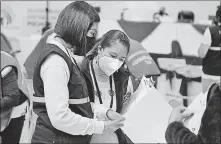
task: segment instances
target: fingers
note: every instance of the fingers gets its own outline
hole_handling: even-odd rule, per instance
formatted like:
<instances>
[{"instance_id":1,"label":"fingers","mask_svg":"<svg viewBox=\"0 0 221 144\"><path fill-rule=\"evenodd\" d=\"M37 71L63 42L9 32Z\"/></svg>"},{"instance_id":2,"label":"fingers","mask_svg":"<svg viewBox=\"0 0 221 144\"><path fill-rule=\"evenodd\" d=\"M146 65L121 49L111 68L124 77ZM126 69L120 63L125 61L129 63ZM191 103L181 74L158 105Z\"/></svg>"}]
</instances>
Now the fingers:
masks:
<instances>
[{"instance_id":1,"label":"fingers","mask_svg":"<svg viewBox=\"0 0 221 144\"><path fill-rule=\"evenodd\" d=\"M120 123L124 121L125 121L125 117L121 117L113 121L115 123Z\"/></svg>"},{"instance_id":2,"label":"fingers","mask_svg":"<svg viewBox=\"0 0 221 144\"><path fill-rule=\"evenodd\" d=\"M116 115L119 119L122 115L118 113L117 114L116 112Z\"/></svg>"},{"instance_id":3,"label":"fingers","mask_svg":"<svg viewBox=\"0 0 221 144\"><path fill-rule=\"evenodd\" d=\"M184 106L180 107L180 113L183 113L186 109L186 107L182 107Z\"/></svg>"},{"instance_id":4,"label":"fingers","mask_svg":"<svg viewBox=\"0 0 221 144\"><path fill-rule=\"evenodd\" d=\"M182 117L186 119L188 119L194 115L194 113L188 112L186 113L182 113Z\"/></svg>"}]
</instances>

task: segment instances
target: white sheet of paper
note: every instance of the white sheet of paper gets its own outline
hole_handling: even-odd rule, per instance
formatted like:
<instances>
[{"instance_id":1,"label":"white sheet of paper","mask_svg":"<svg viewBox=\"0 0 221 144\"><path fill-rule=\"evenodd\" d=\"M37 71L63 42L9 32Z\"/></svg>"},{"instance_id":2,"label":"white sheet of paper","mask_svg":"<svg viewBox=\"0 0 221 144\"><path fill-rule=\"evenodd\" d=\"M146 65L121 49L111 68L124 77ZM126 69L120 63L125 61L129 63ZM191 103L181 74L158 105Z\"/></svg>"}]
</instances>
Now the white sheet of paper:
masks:
<instances>
[{"instance_id":1,"label":"white sheet of paper","mask_svg":"<svg viewBox=\"0 0 221 144\"><path fill-rule=\"evenodd\" d=\"M147 92L145 92L145 90L138 92L142 94L133 106L124 116L126 119L124 125L123 130L128 137L135 143L166 143L165 136L165 132L168 125L168 123L169 117L172 111L172 107L166 101L161 93L157 91L153 86L150 91L149 93L147 88ZM148 95L144 95L144 94L148 92Z\"/></svg>"},{"instance_id":2,"label":"white sheet of paper","mask_svg":"<svg viewBox=\"0 0 221 144\"><path fill-rule=\"evenodd\" d=\"M135 91L133 95L136 95L136 101L135 101L136 103L140 101L144 96L148 95L151 90L153 85L151 85L150 78L145 78L147 77L143 76L140 82L139 86L136 91Z\"/></svg>"},{"instance_id":3,"label":"white sheet of paper","mask_svg":"<svg viewBox=\"0 0 221 144\"><path fill-rule=\"evenodd\" d=\"M184 122L184 125L191 131L195 134L197 135L201 124L201 120L203 115L206 108L207 98L207 92L205 93L200 93L195 99L188 107L186 111L187 112L194 112L194 113L193 117Z\"/></svg>"},{"instance_id":4,"label":"white sheet of paper","mask_svg":"<svg viewBox=\"0 0 221 144\"><path fill-rule=\"evenodd\" d=\"M134 93L132 94L133 100L133 102L131 102L129 107L127 107L127 111L130 111L131 108L133 108L133 106L141 100L144 96L149 95L149 92L151 92L151 89L153 85L151 82L150 78L145 78L147 77L143 76L138 87Z\"/></svg>"}]
</instances>

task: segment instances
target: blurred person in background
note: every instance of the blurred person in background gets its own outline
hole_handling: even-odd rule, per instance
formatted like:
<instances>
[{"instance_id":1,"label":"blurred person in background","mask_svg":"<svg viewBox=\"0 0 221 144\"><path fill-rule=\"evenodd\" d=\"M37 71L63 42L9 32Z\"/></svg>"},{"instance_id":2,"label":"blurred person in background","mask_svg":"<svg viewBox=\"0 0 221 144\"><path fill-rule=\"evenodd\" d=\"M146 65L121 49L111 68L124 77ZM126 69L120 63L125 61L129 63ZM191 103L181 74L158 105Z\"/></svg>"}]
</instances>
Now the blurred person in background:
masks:
<instances>
[{"instance_id":1,"label":"blurred person in background","mask_svg":"<svg viewBox=\"0 0 221 144\"><path fill-rule=\"evenodd\" d=\"M24 81L24 78L20 69L20 67L16 59L14 58L9 54L3 51L1 51L1 78L0 99L1 105L0 103L1 109L1 130L0 135L1 139L1 143L5 144L14 143L12 144L19 143L24 123L25 119L25 115L28 110L28 90Z\"/></svg>"},{"instance_id":2,"label":"blurred person in background","mask_svg":"<svg viewBox=\"0 0 221 144\"><path fill-rule=\"evenodd\" d=\"M198 54L203 60L201 61L203 61L202 65L203 69L202 84L203 92L206 92L213 83L219 81L221 77L221 33L221 10L220 6L219 6L216 12L216 16L217 24L218 25L210 27L206 29L204 34L203 41L198 50Z\"/></svg>"},{"instance_id":3,"label":"blurred person in background","mask_svg":"<svg viewBox=\"0 0 221 144\"><path fill-rule=\"evenodd\" d=\"M1 34L1 50L6 52L10 54L11 56L15 57L16 54L20 52L20 50L14 50L11 45L7 37L2 33Z\"/></svg>"},{"instance_id":4,"label":"blurred person in background","mask_svg":"<svg viewBox=\"0 0 221 144\"><path fill-rule=\"evenodd\" d=\"M200 128L197 135L192 132L187 128L186 128L183 123L186 119L187 121L194 114L190 111L186 113L183 112L187 109L183 107L179 107L175 108L171 114L169 121L169 125L167 128L165 136L166 140L168 144L220 144L221 142L221 90L220 81L211 86L208 91L207 98L207 103L206 108L203 114L201 121L199 121L200 125Z\"/></svg>"},{"instance_id":5,"label":"blurred person in background","mask_svg":"<svg viewBox=\"0 0 221 144\"><path fill-rule=\"evenodd\" d=\"M167 12L166 14L166 10L165 7L161 7L159 11L155 13L154 13L153 17L153 21L157 22L161 22L161 19L166 16L167 18L169 16Z\"/></svg>"},{"instance_id":6,"label":"blurred person in background","mask_svg":"<svg viewBox=\"0 0 221 144\"><path fill-rule=\"evenodd\" d=\"M124 63L130 48L130 41L126 35L122 32L118 30L111 30L102 36L102 37L96 44L92 50L88 53L86 57L83 61L81 67L85 74L86 83L88 84L88 90L90 94L91 98L90 98L93 103L98 106L103 107L104 110L110 112L105 115L95 115L95 119L109 121L117 120L121 116L121 112L124 100L123 101L124 96L127 91L127 81L130 75L126 75L120 71L118 71L123 65ZM116 129L112 131L106 131L102 134L94 134L92 137L91 143L133 143L129 139L123 132L121 129Z\"/></svg>"},{"instance_id":7,"label":"blurred person in background","mask_svg":"<svg viewBox=\"0 0 221 144\"><path fill-rule=\"evenodd\" d=\"M178 13L178 22L183 23L193 23L194 21L194 17L195 19L194 13L191 11L182 11Z\"/></svg>"},{"instance_id":8,"label":"blurred person in background","mask_svg":"<svg viewBox=\"0 0 221 144\"><path fill-rule=\"evenodd\" d=\"M34 72L33 85L35 93L33 97L33 110L38 116L34 133L32 137L32 143L57 143L61 144L68 143L89 143L91 138L92 134L101 134L105 131L118 129L123 126L124 117L120 118L114 121L100 121L93 119L94 113L97 115L105 115L109 112L104 110L100 107L95 105L91 105L90 100L90 95L82 70L78 67L76 56L85 56L87 45L95 38L97 31L97 24L101 19L93 7L84 1L77 1L71 3L64 8L60 14L54 29L54 33L50 35L47 41L47 45L45 49L41 54L36 64Z\"/></svg>"}]
</instances>

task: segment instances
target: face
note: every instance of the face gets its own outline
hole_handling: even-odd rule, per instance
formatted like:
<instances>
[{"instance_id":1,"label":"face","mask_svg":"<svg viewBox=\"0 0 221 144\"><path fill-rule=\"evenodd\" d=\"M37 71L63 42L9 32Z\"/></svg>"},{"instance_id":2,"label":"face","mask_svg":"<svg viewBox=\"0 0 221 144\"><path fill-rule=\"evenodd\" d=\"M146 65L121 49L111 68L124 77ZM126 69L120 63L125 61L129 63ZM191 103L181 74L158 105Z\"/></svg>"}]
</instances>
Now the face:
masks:
<instances>
[{"instance_id":1,"label":"face","mask_svg":"<svg viewBox=\"0 0 221 144\"><path fill-rule=\"evenodd\" d=\"M110 47L103 49L99 50L98 53L100 57L105 56L110 57L116 59L117 59L122 62L124 62L126 58L128 51L126 47L122 44L119 42L114 42Z\"/></svg>"},{"instance_id":2,"label":"face","mask_svg":"<svg viewBox=\"0 0 221 144\"><path fill-rule=\"evenodd\" d=\"M99 62L98 63L99 66L107 76L109 76L111 75L121 67L124 62L126 58L127 53L127 48L119 42L114 42L110 47L103 49L105 48L100 48L99 52L98 50L98 54L97 58Z\"/></svg>"},{"instance_id":3,"label":"face","mask_svg":"<svg viewBox=\"0 0 221 144\"><path fill-rule=\"evenodd\" d=\"M93 23L92 27L90 29L87 34L86 40L87 42L86 49L86 53L88 53L94 46L96 42L97 31L98 27L98 23Z\"/></svg>"},{"instance_id":4,"label":"face","mask_svg":"<svg viewBox=\"0 0 221 144\"><path fill-rule=\"evenodd\" d=\"M97 34L98 27L98 23L96 22L97 23L93 23L92 27L90 29L87 34L87 36L93 38L93 37L96 38Z\"/></svg>"}]
</instances>

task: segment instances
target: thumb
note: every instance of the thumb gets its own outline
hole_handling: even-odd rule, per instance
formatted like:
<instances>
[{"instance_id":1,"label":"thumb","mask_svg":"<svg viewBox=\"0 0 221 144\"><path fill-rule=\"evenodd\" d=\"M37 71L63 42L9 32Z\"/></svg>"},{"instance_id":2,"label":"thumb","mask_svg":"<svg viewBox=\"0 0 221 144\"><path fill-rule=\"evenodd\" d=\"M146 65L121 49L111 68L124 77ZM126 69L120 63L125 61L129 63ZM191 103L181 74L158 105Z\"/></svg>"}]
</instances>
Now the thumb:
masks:
<instances>
[{"instance_id":1,"label":"thumb","mask_svg":"<svg viewBox=\"0 0 221 144\"><path fill-rule=\"evenodd\" d=\"M193 116L195 114L192 112L185 112L187 113L183 113L181 114L183 118L187 119Z\"/></svg>"},{"instance_id":2,"label":"thumb","mask_svg":"<svg viewBox=\"0 0 221 144\"><path fill-rule=\"evenodd\" d=\"M121 122L125 121L125 117L119 117L119 118L113 121L113 123L117 123L115 124L119 123L123 123Z\"/></svg>"},{"instance_id":3,"label":"thumb","mask_svg":"<svg viewBox=\"0 0 221 144\"><path fill-rule=\"evenodd\" d=\"M180 108L180 113L183 113L186 109L187 108L183 106L181 107Z\"/></svg>"}]
</instances>

